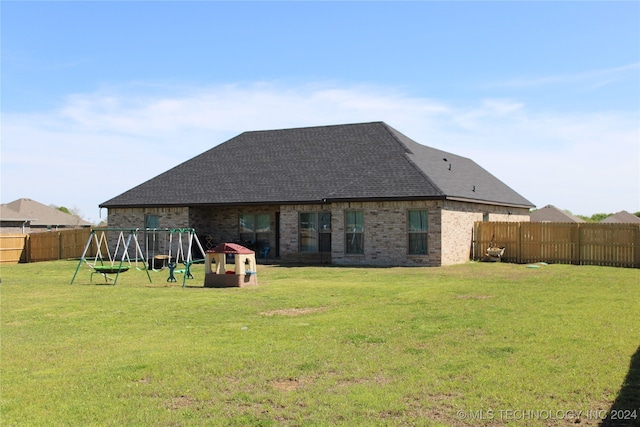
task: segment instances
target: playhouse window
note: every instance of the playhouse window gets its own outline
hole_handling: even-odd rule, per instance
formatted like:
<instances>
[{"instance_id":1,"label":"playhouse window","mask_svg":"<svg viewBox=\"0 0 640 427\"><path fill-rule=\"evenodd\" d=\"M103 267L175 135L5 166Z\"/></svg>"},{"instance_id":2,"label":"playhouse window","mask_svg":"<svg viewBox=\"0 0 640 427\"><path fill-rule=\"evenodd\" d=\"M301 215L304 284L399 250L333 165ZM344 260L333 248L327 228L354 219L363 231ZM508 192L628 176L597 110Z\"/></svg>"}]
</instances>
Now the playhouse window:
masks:
<instances>
[{"instance_id":1,"label":"playhouse window","mask_svg":"<svg viewBox=\"0 0 640 427\"><path fill-rule=\"evenodd\" d=\"M299 214L299 248L300 252L330 252L331 248L331 214L328 212L303 212Z\"/></svg>"},{"instance_id":2,"label":"playhouse window","mask_svg":"<svg viewBox=\"0 0 640 427\"><path fill-rule=\"evenodd\" d=\"M427 239L428 233L427 214L427 210L408 210L408 249L409 254L423 255L427 255Z\"/></svg>"},{"instance_id":3,"label":"playhouse window","mask_svg":"<svg viewBox=\"0 0 640 427\"><path fill-rule=\"evenodd\" d=\"M360 254L364 253L364 211L345 211L345 250L347 254Z\"/></svg>"}]
</instances>

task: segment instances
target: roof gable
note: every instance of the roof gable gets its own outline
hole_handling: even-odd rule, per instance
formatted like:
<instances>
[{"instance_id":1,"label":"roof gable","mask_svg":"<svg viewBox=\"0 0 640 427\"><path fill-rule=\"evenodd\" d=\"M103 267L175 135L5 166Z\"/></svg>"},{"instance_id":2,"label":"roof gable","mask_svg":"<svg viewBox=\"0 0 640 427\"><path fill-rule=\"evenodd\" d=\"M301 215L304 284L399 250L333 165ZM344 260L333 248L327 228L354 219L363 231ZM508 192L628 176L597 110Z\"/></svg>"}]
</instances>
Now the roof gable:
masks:
<instances>
[{"instance_id":1,"label":"roof gable","mask_svg":"<svg viewBox=\"0 0 640 427\"><path fill-rule=\"evenodd\" d=\"M640 218L628 212L623 210L600 221L602 223L640 223Z\"/></svg>"},{"instance_id":2,"label":"roof gable","mask_svg":"<svg viewBox=\"0 0 640 427\"><path fill-rule=\"evenodd\" d=\"M584 220L576 216L570 214L552 205L548 205L542 208L531 212L530 215L530 222L569 222L584 223Z\"/></svg>"},{"instance_id":3,"label":"roof gable","mask_svg":"<svg viewBox=\"0 0 640 427\"><path fill-rule=\"evenodd\" d=\"M104 203L100 207L193 205L259 203L304 203L334 200L435 198L453 197L528 207L532 204L469 159L420 145L382 122L261 131L245 132ZM456 170L443 171L443 156L456 160Z\"/></svg>"},{"instance_id":4,"label":"roof gable","mask_svg":"<svg viewBox=\"0 0 640 427\"><path fill-rule=\"evenodd\" d=\"M26 216L11 208L6 204L0 204L0 219L3 221L18 221L27 222L32 219Z\"/></svg>"}]
</instances>

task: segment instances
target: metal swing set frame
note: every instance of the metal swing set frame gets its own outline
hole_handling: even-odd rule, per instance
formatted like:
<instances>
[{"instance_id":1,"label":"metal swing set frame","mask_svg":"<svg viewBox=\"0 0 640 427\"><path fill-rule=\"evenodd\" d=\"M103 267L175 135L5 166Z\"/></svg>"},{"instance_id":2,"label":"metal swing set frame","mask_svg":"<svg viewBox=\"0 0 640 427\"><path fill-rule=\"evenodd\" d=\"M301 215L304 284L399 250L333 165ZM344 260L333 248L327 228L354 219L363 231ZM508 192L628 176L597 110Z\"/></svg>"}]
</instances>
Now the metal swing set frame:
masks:
<instances>
[{"instance_id":1,"label":"metal swing set frame","mask_svg":"<svg viewBox=\"0 0 640 427\"><path fill-rule=\"evenodd\" d=\"M185 270L175 270L175 273L184 272L183 287L185 287L187 276L193 277L190 273L190 266L194 263L201 261L192 259L192 252L194 242L203 255L205 253L193 228L94 228L92 230L70 284L73 284L83 262L92 269L90 281L95 273L102 275L108 284L111 275L115 275L112 285L116 285L119 275L129 270L132 266L129 250L133 241L135 252L134 258L136 269L146 271L149 283L153 283L151 277L138 236L141 231L147 236L153 232L154 239L157 234L162 233L169 236L169 249L168 259L172 259L173 234L178 234L178 246L175 253L176 262L182 262L185 266ZM108 233L119 233L112 256L109 248ZM96 248L95 256L90 257L86 256L93 242ZM176 281L174 275L175 263L174 262L168 281ZM187 234L187 251L184 250L183 234ZM143 269L138 266L138 262L142 263ZM146 248L148 253L148 241ZM106 258L102 253L106 253Z\"/></svg>"}]
</instances>

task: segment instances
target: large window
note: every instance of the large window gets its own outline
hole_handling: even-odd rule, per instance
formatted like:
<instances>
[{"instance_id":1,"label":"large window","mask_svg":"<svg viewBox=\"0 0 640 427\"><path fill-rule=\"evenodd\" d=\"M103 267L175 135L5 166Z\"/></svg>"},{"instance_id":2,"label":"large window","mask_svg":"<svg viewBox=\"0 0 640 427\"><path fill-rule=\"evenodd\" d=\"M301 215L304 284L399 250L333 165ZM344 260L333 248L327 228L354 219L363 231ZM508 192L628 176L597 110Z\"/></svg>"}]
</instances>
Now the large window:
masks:
<instances>
[{"instance_id":1,"label":"large window","mask_svg":"<svg viewBox=\"0 0 640 427\"><path fill-rule=\"evenodd\" d=\"M427 210L408 210L408 253L418 255L427 255L427 238L428 234L427 215Z\"/></svg>"},{"instance_id":2,"label":"large window","mask_svg":"<svg viewBox=\"0 0 640 427\"><path fill-rule=\"evenodd\" d=\"M159 251L159 246L160 240L159 235L157 231L145 231L145 235L144 237L147 254L146 253L147 259L151 253L151 257ZM145 214L145 229L155 229L159 228L159 215Z\"/></svg>"},{"instance_id":3,"label":"large window","mask_svg":"<svg viewBox=\"0 0 640 427\"><path fill-rule=\"evenodd\" d=\"M331 214L328 212L303 212L299 214L299 248L300 252L331 252Z\"/></svg>"},{"instance_id":4,"label":"large window","mask_svg":"<svg viewBox=\"0 0 640 427\"><path fill-rule=\"evenodd\" d=\"M364 211L345 211L345 250L347 254L360 254L364 253Z\"/></svg>"},{"instance_id":5,"label":"large window","mask_svg":"<svg viewBox=\"0 0 640 427\"><path fill-rule=\"evenodd\" d=\"M241 214L239 218L239 226L241 242L246 245L256 247L256 245L264 245L269 242L270 224L270 214Z\"/></svg>"}]
</instances>

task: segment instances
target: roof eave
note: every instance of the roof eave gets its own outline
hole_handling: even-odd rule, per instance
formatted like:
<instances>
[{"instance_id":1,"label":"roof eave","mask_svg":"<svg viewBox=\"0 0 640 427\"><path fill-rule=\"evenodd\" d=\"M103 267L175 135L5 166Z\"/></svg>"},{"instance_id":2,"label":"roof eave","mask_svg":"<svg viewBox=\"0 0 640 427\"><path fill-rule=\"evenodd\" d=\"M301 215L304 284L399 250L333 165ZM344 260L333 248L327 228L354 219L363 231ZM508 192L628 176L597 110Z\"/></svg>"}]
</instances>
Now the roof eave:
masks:
<instances>
[{"instance_id":1,"label":"roof eave","mask_svg":"<svg viewBox=\"0 0 640 427\"><path fill-rule=\"evenodd\" d=\"M98 206L101 208L113 209L140 208L159 208L182 207L234 206L278 205L311 204L333 203L344 202L369 202L392 201L398 201L407 200L411 201L422 200L444 200L445 196L436 196L386 197L352 197L311 199L289 200L268 200L245 202L214 202L210 203L158 204L102 204Z\"/></svg>"},{"instance_id":2,"label":"roof eave","mask_svg":"<svg viewBox=\"0 0 640 427\"><path fill-rule=\"evenodd\" d=\"M397 196L381 197L353 197L331 198L290 200L268 200L245 202L226 202L171 204L103 204L98 206L101 208L113 209L126 208L158 208L199 207L232 206L284 205L293 205L298 204L302 205L330 203L351 202L370 202L403 201L438 200L446 200L480 204L530 209L536 206L532 204L524 204L486 200L449 196L435 195L433 196L419 196L401 197Z\"/></svg>"},{"instance_id":3,"label":"roof eave","mask_svg":"<svg viewBox=\"0 0 640 427\"><path fill-rule=\"evenodd\" d=\"M528 209L535 208L535 205L531 204L525 204L506 202L493 201L487 200L475 199L460 197L452 197L450 196L445 198L448 199L446 200L465 202L469 203L482 204L510 207L519 208L524 208Z\"/></svg>"}]
</instances>

